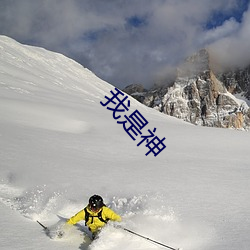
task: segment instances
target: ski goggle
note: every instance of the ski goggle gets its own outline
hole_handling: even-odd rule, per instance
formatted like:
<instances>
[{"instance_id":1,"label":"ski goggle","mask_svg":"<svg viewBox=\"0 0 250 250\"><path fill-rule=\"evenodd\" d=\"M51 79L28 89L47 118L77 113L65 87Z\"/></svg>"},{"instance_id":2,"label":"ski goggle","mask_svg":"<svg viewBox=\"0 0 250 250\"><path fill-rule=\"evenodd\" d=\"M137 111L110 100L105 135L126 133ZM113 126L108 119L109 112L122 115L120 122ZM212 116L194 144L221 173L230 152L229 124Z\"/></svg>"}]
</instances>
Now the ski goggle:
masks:
<instances>
[{"instance_id":1,"label":"ski goggle","mask_svg":"<svg viewBox=\"0 0 250 250\"><path fill-rule=\"evenodd\" d=\"M96 212L97 211L101 209L99 207L94 205L91 205L89 206L91 210Z\"/></svg>"}]
</instances>

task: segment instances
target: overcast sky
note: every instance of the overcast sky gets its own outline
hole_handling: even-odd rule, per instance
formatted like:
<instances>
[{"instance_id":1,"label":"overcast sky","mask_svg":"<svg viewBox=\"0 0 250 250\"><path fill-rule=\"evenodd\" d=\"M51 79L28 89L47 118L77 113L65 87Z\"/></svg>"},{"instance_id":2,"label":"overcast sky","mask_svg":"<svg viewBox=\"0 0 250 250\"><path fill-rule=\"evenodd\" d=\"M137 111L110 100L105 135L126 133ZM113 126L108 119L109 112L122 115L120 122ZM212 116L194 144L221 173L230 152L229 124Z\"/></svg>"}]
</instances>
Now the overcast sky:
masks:
<instances>
[{"instance_id":1,"label":"overcast sky","mask_svg":"<svg viewBox=\"0 0 250 250\"><path fill-rule=\"evenodd\" d=\"M169 70L175 66L182 60L199 49L210 46L223 63L250 63L250 15L249 0L0 0L0 34L9 36L22 43L44 47L50 50L60 52L74 59L103 79L121 88L132 83L141 83L147 86L164 78Z\"/></svg>"}]
</instances>

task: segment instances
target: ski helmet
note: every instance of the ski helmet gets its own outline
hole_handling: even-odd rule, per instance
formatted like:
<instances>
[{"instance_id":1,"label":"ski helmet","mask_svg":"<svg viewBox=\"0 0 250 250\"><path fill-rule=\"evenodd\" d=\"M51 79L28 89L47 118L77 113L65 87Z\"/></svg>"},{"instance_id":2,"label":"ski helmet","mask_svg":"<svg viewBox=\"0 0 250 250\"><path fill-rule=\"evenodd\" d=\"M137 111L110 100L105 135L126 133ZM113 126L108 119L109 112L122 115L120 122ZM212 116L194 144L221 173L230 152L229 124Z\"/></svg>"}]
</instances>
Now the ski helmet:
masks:
<instances>
[{"instance_id":1,"label":"ski helmet","mask_svg":"<svg viewBox=\"0 0 250 250\"><path fill-rule=\"evenodd\" d=\"M94 195L90 197L89 201L89 205L91 209L96 210L97 210L103 207L104 204L103 201L102 197L98 195Z\"/></svg>"}]
</instances>

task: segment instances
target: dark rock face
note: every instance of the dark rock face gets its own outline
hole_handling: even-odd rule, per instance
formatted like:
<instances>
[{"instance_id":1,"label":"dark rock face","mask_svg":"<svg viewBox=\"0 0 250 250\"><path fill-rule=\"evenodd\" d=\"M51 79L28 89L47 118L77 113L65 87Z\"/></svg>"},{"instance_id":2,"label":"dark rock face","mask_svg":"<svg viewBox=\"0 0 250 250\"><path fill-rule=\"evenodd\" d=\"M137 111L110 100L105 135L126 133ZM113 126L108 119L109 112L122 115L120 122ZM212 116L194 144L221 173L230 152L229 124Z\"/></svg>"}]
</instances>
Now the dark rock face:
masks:
<instances>
[{"instance_id":1,"label":"dark rock face","mask_svg":"<svg viewBox=\"0 0 250 250\"><path fill-rule=\"evenodd\" d=\"M147 91L148 90L144 89L143 85L139 84L130 84L132 85L128 85L123 91L132 96L137 100L142 103L143 103L143 102L145 98L144 96Z\"/></svg>"},{"instance_id":2,"label":"dark rock face","mask_svg":"<svg viewBox=\"0 0 250 250\"><path fill-rule=\"evenodd\" d=\"M127 88L124 91L131 95L144 104L168 115L174 116L197 125L216 127L243 129L250 128L250 110L246 102L237 98L232 94L241 94L246 98L250 98L250 67L243 70L237 70L216 74L211 70L208 50L203 49L196 54L188 58L177 70L177 76L174 82L170 87L164 86L152 89L147 91L141 86L130 86L129 92Z\"/></svg>"},{"instance_id":3,"label":"dark rock face","mask_svg":"<svg viewBox=\"0 0 250 250\"><path fill-rule=\"evenodd\" d=\"M230 93L234 94L241 93L249 100L250 100L250 66L249 66L244 69L238 69L225 72L221 74L218 74L218 79L223 82Z\"/></svg>"}]
</instances>

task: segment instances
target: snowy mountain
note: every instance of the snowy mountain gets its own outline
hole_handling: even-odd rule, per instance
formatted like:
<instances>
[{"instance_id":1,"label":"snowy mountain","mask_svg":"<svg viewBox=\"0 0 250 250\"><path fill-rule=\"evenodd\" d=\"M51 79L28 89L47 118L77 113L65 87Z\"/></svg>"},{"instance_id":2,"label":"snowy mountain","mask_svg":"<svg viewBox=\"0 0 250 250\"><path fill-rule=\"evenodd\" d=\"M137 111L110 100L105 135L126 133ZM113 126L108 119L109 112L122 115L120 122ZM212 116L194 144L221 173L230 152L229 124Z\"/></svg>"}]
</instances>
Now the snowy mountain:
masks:
<instances>
[{"instance_id":1,"label":"snowy mountain","mask_svg":"<svg viewBox=\"0 0 250 250\"><path fill-rule=\"evenodd\" d=\"M22 45L8 37L0 36L0 201L1 221L0 248L6 250L21 249L55 249L110 250L163 249L163 247L114 227L110 224L103 229L98 239L91 243L85 233L84 221L67 231L62 239L49 239L36 221L37 219L52 229L59 223L65 223L58 216L69 218L85 206L90 196L96 193L102 195L106 204L123 217L122 226L174 248L180 247L186 250L210 250L214 249L227 250L235 249L248 250L250 245L249 234L250 196L249 148L250 134L242 131L217 129L195 126L163 114L121 94L128 110L121 114L120 119L140 113L148 123L133 140L121 123L117 123L113 110L104 105L116 90L113 86L96 77L93 73L65 56L39 48ZM166 148L156 156L151 152L146 155L149 150L146 140L138 145L148 131L153 130L160 139L165 138Z\"/></svg>"},{"instance_id":2,"label":"snowy mountain","mask_svg":"<svg viewBox=\"0 0 250 250\"><path fill-rule=\"evenodd\" d=\"M241 98L244 97L247 99L248 103L250 103L250 66L247 66L249 67L235 69L227 70L223 72L224 73L219 72L216 74L219 80L223 82L230 93L237 94L241 96Z\"/></svg>"},{"instance_id":3,"label":"snowy mountain","mask_svg":"<svg viewBox=\"0 0 250 250\"><path fill-rule=\"evenodd\" d=\"M222 73L215 70L211 61L209 52L204 49L188 58L177 70L177 76L174 82L170 87L168 86L155 87L147 92L146 90L140 91L136 90L132 92L132 86L129 86L123 90L128 93L147 106L155 108L161 112L181 119L194 124L213 127L244 129L248 130L250 126L250 109L248 105L249 89L250 85L249 76L249 69L230 71Z\"/></svg>"}]
</instances>

